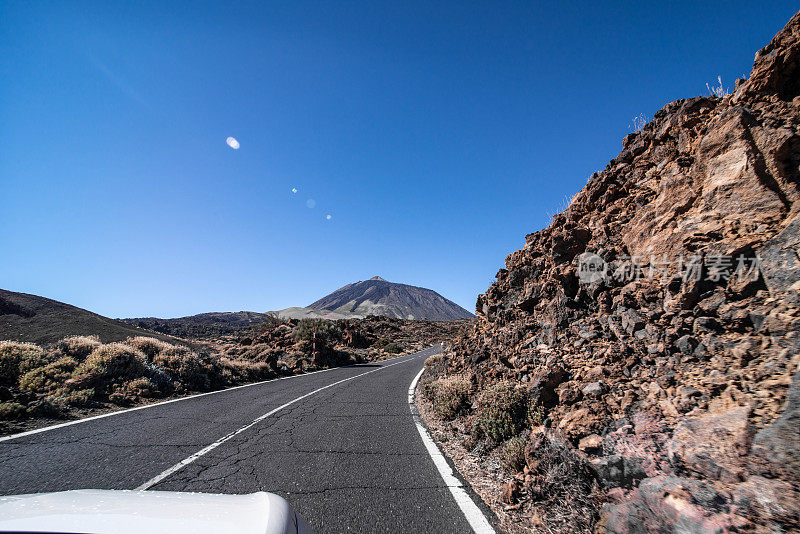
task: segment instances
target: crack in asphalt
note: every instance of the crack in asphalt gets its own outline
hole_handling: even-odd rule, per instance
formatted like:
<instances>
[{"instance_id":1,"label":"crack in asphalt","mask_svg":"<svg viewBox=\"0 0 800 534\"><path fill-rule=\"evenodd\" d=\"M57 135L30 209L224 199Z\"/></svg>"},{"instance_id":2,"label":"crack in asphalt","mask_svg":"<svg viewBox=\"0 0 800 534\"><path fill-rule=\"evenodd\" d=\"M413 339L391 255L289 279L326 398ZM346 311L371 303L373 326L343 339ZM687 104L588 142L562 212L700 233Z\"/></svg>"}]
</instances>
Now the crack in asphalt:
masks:
<instances>
[{"instance_id":1,"label":"crack in asphalt","mask_svg":"<svg viewBox=\"0 0 800 534\"><path fill-rule=\"evenodd\" d=\"M420 366L411 363L369 374L369 379L349 380L365 374L355 368L291 381L273 381L217 396L213 395L102 419L0 442L0 493L23 493L93 487L124 489L134 487L155 471L169 474L151 487L158 490L240 493L265 490L284 495L316 531L385 531L390 524L393 531L457 533L470 529L419 439L407 403L407 387ZM181 460L214 444L221 436L231 436L179 469L166 473ZM426 351L401 359L397 363L418 361L436 351ZM284 407L260 420L262 414ZM313 393L305 399L304 390Z\"/></svg>"}]
</instances>

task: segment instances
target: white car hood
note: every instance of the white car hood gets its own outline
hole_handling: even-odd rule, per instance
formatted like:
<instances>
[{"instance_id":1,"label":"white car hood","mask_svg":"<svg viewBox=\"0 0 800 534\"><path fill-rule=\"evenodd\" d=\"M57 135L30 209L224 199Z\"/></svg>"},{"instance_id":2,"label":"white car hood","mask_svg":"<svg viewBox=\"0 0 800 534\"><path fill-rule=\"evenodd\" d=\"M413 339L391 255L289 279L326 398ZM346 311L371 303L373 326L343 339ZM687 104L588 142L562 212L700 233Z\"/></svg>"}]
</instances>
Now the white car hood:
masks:
<instances>
[{"instance_id":1,"label":"white car hood","mask_svg":"<svg viewBox=\"0 0 800 534\"><path fill-rule=\"evenodd\" d=\"M94 490L75 490L62 492L0 497L0 531L25 531L102 534L111 533L191 533L294 534L311 531L282 497L264 492L241 495L210 494L156 491Z\"/></svg>"}]
</instances>

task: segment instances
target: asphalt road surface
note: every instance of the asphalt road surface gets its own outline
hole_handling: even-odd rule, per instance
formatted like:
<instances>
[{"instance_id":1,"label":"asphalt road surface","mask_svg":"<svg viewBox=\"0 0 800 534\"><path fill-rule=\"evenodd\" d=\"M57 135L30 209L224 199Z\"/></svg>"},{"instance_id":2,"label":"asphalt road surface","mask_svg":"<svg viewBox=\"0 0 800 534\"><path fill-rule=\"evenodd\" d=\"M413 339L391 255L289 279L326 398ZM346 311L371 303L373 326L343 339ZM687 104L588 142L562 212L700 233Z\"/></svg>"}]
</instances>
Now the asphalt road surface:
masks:
<instances>
[{"instance_id":1,"label":"asphalt road surface","mask_svg":"<svg viewBox=\"0 0 800 534\"><path fill-rule=\"evenodd\" d=\"M409 385L428 357L440 349L433 347L422 352L382 362L345 367L233 389L57 428L0 442L0 491L3 495L81 489L146 489L224 493L273 492L286 498L317 532L472 532L469 525L428 454L413 421L407 398ZM191 464L174 467L192 457Z\"/></svg>"}]
</instances>

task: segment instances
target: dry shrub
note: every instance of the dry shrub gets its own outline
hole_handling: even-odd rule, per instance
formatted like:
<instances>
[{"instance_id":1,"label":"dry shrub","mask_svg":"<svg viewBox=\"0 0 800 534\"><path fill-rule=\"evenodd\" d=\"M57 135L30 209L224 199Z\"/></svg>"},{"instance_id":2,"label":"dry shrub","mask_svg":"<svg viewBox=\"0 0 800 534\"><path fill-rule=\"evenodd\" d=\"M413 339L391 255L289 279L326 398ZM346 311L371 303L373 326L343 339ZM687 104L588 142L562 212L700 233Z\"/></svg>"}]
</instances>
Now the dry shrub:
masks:
<instances>
[{"instance_id":1,"label":"dry shrub","mask_svg":"<svg viewBox=\"0 0 800 534\"><path fill-rule=\"evenodd\" d=\"M427 383L423 389L423 393L432 403L434 411L439 417L445 420L450 420L454 418L468 406L471 383L467 376L459 375L455 375L450 377L435 379Z\"/></svg>"},{"instance_id":2,"label":"dry shrub","mask_svg":"<svg viewBox=\"0 0 800 534\"><path fill-rule=\"evenodd\" d=\"M23 405L16 402L5 402L0 404L0 420L12 420L19 419L25 417L26 413L26 409Z\"/></svg>"},{"instance_id":3,"label":"dry shrub","mask_svg":"<svg viewBox=\"0 0 800 534\"><path fill-rule=\"evenodd\" d=\"M37 345L29 343L24 343L12 341L0 341L0 385L15 387L20 376L30 370L45 364L45 353L43 349Z\"/></svg>"},{"instance_id":4,"label":"dry shrub","mask_svg":"<svg viewBox=\"0 0 800 534\"><path fill-rule=\"evenodd\" d=\"M442 353L438 353L433 355L426 359L425 364L426 373L440 373L442 365L446 364L446 356Z\"/></svg>"},{"instance_id":5,"label":"dry shrub","mask_svg":"<svg viewBox=\"0 0 800 534\"><path fill-rule=\"evenodd\" d=\"M173 345L155 338L142 336L137 336L132 338L128 338L124 343L143 353L147 358L148 361L152 361L158 354L173 347Z\"/></svg>"},{"instance_id":6,"label":"dry shrub","mask_svg":"<svg viewBox=\"0 0 800 534\"><path fill-rule=\"evenodd\" d=\"M44 366L29 371L20 377L19 382L20 388L38 393L52 394L59 390L72 375L79 363L73 358L68 356L62 356L61 358Z\"/></svg>"},{"instance_id":7,"label":"dry shrub","mask_svg":"<svg viewBox=\"0 0 800 534\"><path fill-rule=\"evenodd\" d=\"M403 347L399 344L395 342L391 342L384 347L384 351L390 354L398 354L403 352Z\"/></svg>"},{"instance_id":8,"label":"dry shrub","mask_svg":"<svg viewBox=\"0 0 800 534\"><path fill-rule=\"evenodd\" d=\"M268 344L255 344L257 345L252 345L239 353L242 359L257 361L266 361L271 359L275 360L276 359L273 355L273 348Z\"/></svg>"},{"instance_id":9,"label":"dry shrub","mask_svg":"<svg viewBox=\"0 0 800 534\"><path fill-rule=\"evenodd\" d=\"M160 392L158 386L149 378L142 377L131 380L125 383L122 388L122 391L125 395L135 397L149 398L158 396Z\"/></svg>"},{"instance_id":10,"label":"dry shrub","mask_svg":"<svg viewBox=\"0 0 800 534\"><path fill-rule=\"evenodd\" d=\"M256 380L268 378L275 375L268 363L264 362L257 362L239 359L232 359L224 357L220 359L220 364L223 369L228 371L228 375L233 381L252 380Z\"/></svg>"},{"instance_id":11,"label":"dry shrub","mask_svg":"<svg viewBox=\"0 0 800 534\"><path fill-rule=\"evenodd\" d=\"M73 371L73 378L82 385L91 385L100 393L110 394L125 382L132 379L147 375L146 358L144 354L123 343L110 343L97 348Z\"/></svg>"},{"instance_id":12,"label":"dry shrub","mask_svg":"<svg viewBox=\"0 0 800 534\"><path fill-rule=\"evenodd\" d=\"M50 398L42 398L32 401L26 408L26 413L31 416L36 417L57 417L61 415L61 407Z\"/></svg>"},{"instance_id":13,"label":"dry shrub","mask_svg":"<svg viewBox=\"0 0 800 534\"><path fill-rule=\"evenodd\" d=\"M547 417L547 410L542 406L535 402L535 398L531 397L528 402L527 413L527 420L528 426L533 427L541 426Z\"/></svg>"},{"instance_id":14,"label":"dry shrub","mask_svg":"<svg viewBox=\"0 0 800 534\"><path fill-rule=\"evenodd\" d=\"M92 403L95 396L95 388L87 388L73 391L69 391L65 389L58 392L58 394L49 398L56 406L63 407L73 406L78 407L88 406Z\"/></svg>"},{"instance_id":15,"label":"dry shrub","mask_svg":"<svg viewBox=\"0 0 800 534\"><path fill-rule=\"evenodd\" d=\"M97 336L72 336L60 340L56 345L57 350L61 352L63 355L68 356L77 360L82 361L90 354L102 344Z\"/></svg>"},{"instance_id":16,"label":"dry shrub","mask_svg":"<svg viewBox=\"0 0 800 534\"><path fill-rule=\"evenodd\" d=\"M500 453L500 461L502 466L510 473L514 474L522 471L525 464L525 451L526 441L518 436L511 439L504 444Z\"/></svg>"},{"instance_id":17,"label":"dry shrub","mask_svg":"<svg viewBox=\"0 0 800 534\"><path fill-rule=\"evenodd\" d=\"M198 355L186 347L182 346L171 346L159 353L153 360L153 364L160 366L180 382L184 389L193 390L207 390L211 385L211 381L209 376L210 366L206 367Z\"/></svg>"},{"instance_id":18,"label":"dry shrub","mask_svg":"<svg viewBox=\"0 0 800 534\"><path fill-rule=\"evenodd\" d=\"M600 492L589 465L578 455L570 444L550 431L541 427L530 435L525 453L528 467L532 476L526 489L531 499L545 512L539 514L544 523L542 531L549 532L592 533L597 520L600 503Z\"/></svg>"},{"instance_id":19,"label":"dry shrub","mask_svg":"<svg viewBox=\"0 0 800 534\"><path fill-rule=\"evenodd\" d=\"M517 388L510 381L501 381L491 386L484 391L479 401L477 413L477 423L482 434L499 443L504 441L519 433L526 421L528 409L528 397L525 391Z\"/></svg>"}]
</instances>

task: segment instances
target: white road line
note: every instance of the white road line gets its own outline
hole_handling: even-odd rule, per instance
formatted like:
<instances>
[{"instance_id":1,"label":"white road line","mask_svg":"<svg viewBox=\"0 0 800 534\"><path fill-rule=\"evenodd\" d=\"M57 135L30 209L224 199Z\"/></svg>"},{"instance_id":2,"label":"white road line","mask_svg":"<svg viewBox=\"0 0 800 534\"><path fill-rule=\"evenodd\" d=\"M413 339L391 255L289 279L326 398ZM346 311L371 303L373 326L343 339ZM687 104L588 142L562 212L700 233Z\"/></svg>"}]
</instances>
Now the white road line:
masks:
<instances>
[{"instance_id":1,"label":"white road line","mask_svg":"<svg viewBox=\"0 0 800 534\"><path fill-rule=\"evenodd\" d=\"M281 380L285 380L302 377L334 370L346 368L351 366L341 366L285 377L275 378L263 381L251 383L215 391L196 394L178 398L145 405L88 417L81 419L70 421L49 426L2 437L0 437L0 442L11 440L74 425L136 411L201 397L207 396ZM405 355L385 360L380 360L384 362L404 357L409 355Z\"/></svg>"},{"instance_id":2,"label":"white road line","mask_svg":"<svg viewBox=\"0 0 800 534\"><path fill-rule=\"evenodd\" d=\"M417 355L406 359L387 365L347 378L340 380L319 388L294 399L260 416L248 424L230 433L159 474L136 488L134 490L146 490L208 453L239 434L251 428L260 422L285 408L317 393L342 383L400 364L417 359L421 355Z\"/></svg>"},{"instance_id":3,"label":"white road line","mask_svg":"<svg viewBox=\"0 0 800 534\"><path fill-rule=\"evenodd\" d=\"M494 534L495 531L488 520L480 509L465 490L464 485L454 474L452 469L426 429L416 409L414 401L416 387L418 382L425 370L424 367L413 380L408 390L408 400L414 421L424 444L436 467L459 507L476 534Z\"/></svg>"}]
</instances>

